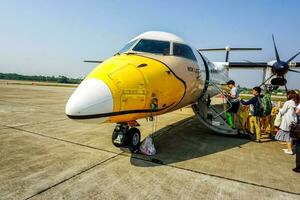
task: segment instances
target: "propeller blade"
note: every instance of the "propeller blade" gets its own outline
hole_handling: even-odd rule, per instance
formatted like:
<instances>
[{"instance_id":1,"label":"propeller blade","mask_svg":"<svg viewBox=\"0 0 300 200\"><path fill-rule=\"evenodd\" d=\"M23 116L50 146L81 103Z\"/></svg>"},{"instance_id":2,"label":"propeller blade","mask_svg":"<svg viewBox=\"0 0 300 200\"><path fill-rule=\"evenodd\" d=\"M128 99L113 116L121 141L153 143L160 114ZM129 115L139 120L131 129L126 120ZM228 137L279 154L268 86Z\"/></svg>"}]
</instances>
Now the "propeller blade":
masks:
<instances>
[{"instance_id":1,"label":"propeller blade","mask_svg":"<svg viewBox=\"0 0 300 200\"><path fill-rule=\"evenodd\" d=\"M272 37L275 51L276 57L277 62L281 61L280 60L279 54L275 43L274 35L272 33Z\"/></svg>"},{"instance_id":2,"label":"propeller blade","mask_svg":"<svg viewBox=\"0 0 300 200\"><path fill-rule=\"evenodd\" d=\"M288 64L290 62L300 54L300 52L299 52L296 54L287 61Z\"/></svg>"},{"instance_id":3,"label":"propeller blade","mask_svg":"<svg viewBox=\"0 0 300 200\"><path fill-rule=\"evenodd\" d=\"M93 63L102 63L104 61L92 60L85 60L82 62Z\"/></svg>"},{"instance_id":4,"label":"propeller blade","mask_svg":"<svg viewBox=\"0 0 300 200\"><path fill-rule=\"evenodd\" d=\"M266 82L270 80L274 75L273 73L272 75L263 82L259 87L260 87L266 84Z\"/></svg>"},{"instance_id":5,"label":"propeller blade","mask_svg":"<svg viewBox=\"0 0 300 200\"><path fill-rule=\"evenodd\" d=\"M287 70L289 71L299 73L300 73L300 71L295 70L291 69Z\"/></svg>"},{"instance_id":6,"label":"propeller blade","mask_svg":"<svg viewBox=\"0 0 300 200\"><path fill-rule=\"evenodd\" d=\"M284 83L286 84L284 84L287 98L289 97L287 96L288 94L287 82ZM284 78L284 77L283 76L283 78Z\"/></svg>"}]
</instances>

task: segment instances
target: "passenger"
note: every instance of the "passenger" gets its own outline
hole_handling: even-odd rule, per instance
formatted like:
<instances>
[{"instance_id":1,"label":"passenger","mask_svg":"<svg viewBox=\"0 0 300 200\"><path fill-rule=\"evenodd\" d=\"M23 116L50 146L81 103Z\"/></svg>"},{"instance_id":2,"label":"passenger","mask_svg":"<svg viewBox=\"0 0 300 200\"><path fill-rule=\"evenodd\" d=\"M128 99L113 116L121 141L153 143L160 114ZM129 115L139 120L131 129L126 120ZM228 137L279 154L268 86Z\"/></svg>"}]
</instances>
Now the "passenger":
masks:
<instances>
[{"instance_id":1,"label":"passenger","mask_svg":"<svg viewBox=\"0 0 300 200\"><path fill-rule=\"evenodd\" d=\"M240 126L241 126L240 128L245 131L248 131L249 129L248 123L249 113L249 106L242 106L240 110L239 108L238 119L239 117Z\"/></svg>"},{"instance_id":2,"label":"passenger","mask_svg":"<svg viewBox=\"0 0 300 200\"><path fill-rule=\"evenodd\" d=\"M281 102L278 102L276 106L275 104L272 108L270 119L270 136L273 140L278 130L275 128L275 124L274 124L275 122L276 116L278 113L280 108L279 104L280 106Z\"/></svg>"},{"instance_id":3,"label":"passenger","mask_svg":"<svg viewBox=\"0 0 300 200\"><path fill-rule=\"evenodd\" d=\"M267 97L262 99L262 103L266 105L265 106L263 109L264 114L261 118L261 132L267 133L270 137L271 139L272 130L273 132L272 125L272 112L275 105L274 106L274 102L271 101L271 97L272 89L273 87L269 85L268 84L265 88L265 96L263 97ZM268 107L269 106L271 107Z\"/></svg>"},{"instance_id":4,"label":"passenger","mask_svg":"<svg viewBox=\"0 0 300 200\"><path fill-rule=\"evenodd\" d=\"M274 138L282 142L286 142L287 146L287 149L283 149L284 153L288 154L293 155L292 146L292 139L290 136L290 126L291 124L296 122L297 118L295 109L297 106L299 101L299 97L296 93L295 91L289 91L288 94L288 101L285 102L283 106L279 111L282 117L281 124L280 122L279 130Z\"/></svg>"},{"instance_id":5,"label":"passenger","mask_svg":"<svg viewBox=\"0 0 300 200\"><path fill-rule=\"evenodd\" d=\"M282 116L280 115L279 111L283 106L284 102L279 101L277 104L276 108L277 110L276 115L274 121L274 128L275 136L279 130L279 126L280 126L282 120Z\"/></svg>"},{"instance_id":6,"label":"passenger","mask_svg":"<svg viewBox=\"0 0 300 200\"><path fill-rule=\"evenodd\" d=\"M300 138L298 138L300 137L296 138L295 142L295 146L296 160L296 168L293 169L294 172L300 173ZM298 118L298 124L300 121L300 105L299 103L296 109L296 114Z\"/></svg>"},{"instance_id":7,"label":"passenger","mask_svg":"<svg viewBox=\"0 0 300 200\"><path fill-rule=\"evenodd\" d=\"M250 133L254 135L255 137L255 141L257 142L261 142L261 133L259 109L262 106L260 105L259 104L259 99L257 98L260 98L261 88L259 87L254 87L252 90L252 94L255 96L251 98L251 99L247 101L241 100L241 104L244 105L248 105L250 106L249 111L249 115L250 115L249 119L250 129Z\"/></svg>"},{"instance_id":8,"label":"passenger","mask_svg":"<svg viewBox=\"0 0 300 200\"><path fill-rule=\"evenodd\" d=\"M227 86L230 88L230 92L227 96L228 100L229 99L231 106L229 110L227 111L231 114L233 121L233 127L231 128L235 128L236 126L236 119L238 110L240 105L238 97L239 97L239 93L238 89L235 85L235 82L232 80L231 80L227 82Z\"/></svg>"},{"instance_id":9,"label":"passenger","mask_svg":"<svg viewBox=\"0 0 300 200\"><path fill-rule=\"evenodd\" d=\"M260 121L261 125L261 132L267 133L271 133L269 132L270 128L270 114L269 116L265 116L261 117Z\"/></svg>"}]
</instances>

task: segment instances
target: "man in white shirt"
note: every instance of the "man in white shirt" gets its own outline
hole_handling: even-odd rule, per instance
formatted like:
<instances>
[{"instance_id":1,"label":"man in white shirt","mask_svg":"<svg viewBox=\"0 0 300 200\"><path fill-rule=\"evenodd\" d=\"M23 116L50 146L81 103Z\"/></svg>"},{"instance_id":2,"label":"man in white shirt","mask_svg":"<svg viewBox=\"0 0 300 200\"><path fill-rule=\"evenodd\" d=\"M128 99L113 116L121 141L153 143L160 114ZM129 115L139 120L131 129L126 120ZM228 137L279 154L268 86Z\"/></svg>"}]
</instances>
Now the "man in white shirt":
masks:
<instances>
[{"instance_id":1,"label":"man in white shirt","mask_svg":"<svg viewBox=\"0 0 300 200\"><path fill-rule=\"evenodd\" d=\"M233 121L233 127L231 128L235 128L236 126L236 118L240 103L239 102L239 92L237 87L236 86L234 81L232 80L231 80L227 82L227 86L230 88L230 92L227 96L231 104L231 108L227 111L230 113L231 113Z\"/></svg>"}]
</instances>

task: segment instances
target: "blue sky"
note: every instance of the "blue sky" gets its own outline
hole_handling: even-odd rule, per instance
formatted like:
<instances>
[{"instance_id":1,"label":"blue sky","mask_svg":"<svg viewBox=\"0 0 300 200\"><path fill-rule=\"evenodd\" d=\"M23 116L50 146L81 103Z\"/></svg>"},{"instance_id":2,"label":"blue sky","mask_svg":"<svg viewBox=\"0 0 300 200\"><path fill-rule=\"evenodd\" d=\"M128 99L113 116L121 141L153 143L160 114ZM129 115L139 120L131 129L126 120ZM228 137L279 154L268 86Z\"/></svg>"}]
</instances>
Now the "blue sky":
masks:
<instances>
[{"instance_id":1,"label":"blue sky","mask_svg":"<svg viewBox=\"0 0 300 200\"><path fill-rule=\"evenodd\" d=\"M112 55L133 37L145 31L154 30L160 30L174 33L185 39L197 48L223 47L227 45L234 47L263 47L263 52L253 52L231 53L230 61L241 61L245 59L253 61L269 61L275 58L271 37L274 32L281 59L286 60L300 50L300 18L299 13L300 1L294 0L256 0L249 1L235 0L203 1L195 0L175 1L169 0L161 1L155 0L147 1L137 0L83 1L70 0L60 1L56 0L48 1L28 0L24 1L18 0L2 0L0 10L0 72L13 72L25 74L58 75L66 75L72 77L83 77L93 69L94 65L83 63L83 59L105 59ZM245 71L235 70L229 74L243 86L252 86L260 83L262 72L250 70ZM288 74L289 88L299 88L300 80L298 74ZM224 53L205 53L211 61L224 61ZM295 60L300 61L300 57Z\"/></svg>"}]
</instances>

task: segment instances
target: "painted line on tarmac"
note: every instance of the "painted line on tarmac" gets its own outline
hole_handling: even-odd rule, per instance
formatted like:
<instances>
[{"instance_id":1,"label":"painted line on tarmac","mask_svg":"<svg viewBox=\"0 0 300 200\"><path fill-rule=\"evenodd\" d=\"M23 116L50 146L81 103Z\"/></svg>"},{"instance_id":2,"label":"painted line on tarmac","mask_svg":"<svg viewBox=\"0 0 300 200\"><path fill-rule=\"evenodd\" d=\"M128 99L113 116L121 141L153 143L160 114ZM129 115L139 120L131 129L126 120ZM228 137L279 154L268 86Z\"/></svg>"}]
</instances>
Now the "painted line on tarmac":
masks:
<instances>
[{"instance_id":1,"label":"painted line on tarmac","mask_svg":"<svg viewBox=\"0 0 300 200\"><path fill-rule=\"evenodd\" d=\"M97 150L109 153L115 154L117 155L121 153L112 151L99 148L83 144L81 144L79 143L66 140L54 137L42 134L31 131L26 130L16 127L11 127L9 128L24 132L29 133L34 135L38 135L38 136L47 138L63 142L79 146L84 147L91 149Z\"/></svg>"},{"instance_id":2,"label":"painted line on tarmac","mask_svg":"<svg viewBox=\"0 0 300 200\"><path fill-rule=\"evenodd\" d=\"M0 131L3 133L0 133L0 136L6 134L11 133L9 132L2 132L3 130L8 129L10 128L8 127L2 127L4 128L0 128Z\"/></svg>"},{"instance_id":3,"label":"painted line on tarmac","mask_svg":"<svg viewBox=\"0 0 300 200\"><path fill-rule=\"evenodd\" d=\"M30 131L24 130L20 128L14 127L9 127L13 129L14 129L28 133L41 136L42 137L44 137L60 141L76 145L84 147L101 151L116 154L114 157L121 156L127 157L131 157L135 159L140 160L147 162L153 163L158 165L162 165L174 168L191 172L198 174L204 175L208 176L222 179L241 183L258 187L277 191L289 194L297 195L300 196L300 193L288 191L268 186L260 184L245 181L226 177L218 175L208 173L194 170L180 167L168 164L163 164L163 162L159 163L159 164L155 162L152 161L156 159L151 159L151 160L139 157L132 157L132 154L128 155L124 152L119 153L99 148L82 144L62 139L57 138ZM173 128L175 127L173 125L168 131ZM187 121L181 122L183 123L188 121L190 120L185 120Z\"/></svg>"},{"instance_id":4,"label":"painted line on tarmac","mask_svg":"<svg viewBox=\"0 0 300 200\"><path fill-rule=\"evenodd\" d=\"M53 188L70 180L71 179L81 175L82 174L90 170L91 170L96 167L111 160L115 158L120 154L122 153L119 153L119 154L112 156L104 160L100 161L100 162L85 169L81 171L80 172L73 175L54 184L44 189L43 189L40 191L29 197L25 198L25 200L28 200L49 190Z\"/></svg>"},{"instance_id":5,"label":"painted line on tarmac","mask_svg":"<svg viewBox=\"0 0 300 200\"><path fill-rule=\"evenodd\" d=\"M41 124L45 124L55 122L65 121L69 119L63 118L60 119L48 121L44 121L31 123L27 123L13 126L7 125L1 125L5 127L4 128L0 128L0 130L8 128L12 128L12 129L14 128L26 126L33 125Z\"/></svg>"},{"instance_id":6,"label":"painted line on tarmac","mask_svg":"<svg viewBox=\"0 0 300 200\"><path fill-rule=\"evenodd\" d=\"M19 102L12 101L6 100L4 100L0 99L1 103L2 102L8 103L13 104L11 103L24 106L32 106L34 108L41 108L41 106L37 105L31 105L27 103ZM46 112L41 112L44 113Z\"/></svg>"},{"instance_id":7,"label":"painted line on tarmac","mask_svg":"<svg viewBox=\"0 0 300 200\"><path fill-rule=\"evenodd\" d=\"M0 124L0 130L3 129L10 128L8 127L4 124Z\"/></svg>"},{"instance_id":8,"label":"painted line on tarmac","mask_svg":"<svg viewBox=\"0 0 300 200\"><path fill-rule=\"evenodd\" d=\"M249 182L237 179L225 177L223 176L212 174L200 171L198 171L177 166L169 164L165 164L161 161L155 158L149 159L138 157L127 155L124 153L120 155L123 156L131 157L131 158L143 161L152 163L157 165L161 165L173 168L190 172L194 173L208 176L212 177L226 180L236 182L258 187L268 189L277 191L289 194L297 195L300 196L300 193L288 191L272 187L260 184ZM159 163L157 162L158 160L159 162Z\"/></svg>"},{"instance_id":9,"label":"painted line on tarmac","mask_svg":"<svg viewBox=\"0 0 300 200\"><path fill-rule=\"evenodd\" d=\"M60 118L60 119L45 121L30 123L29 123L13 126L7 126L10 128L15 127L19 127L32 125L43 124L55 122L65 121L69 119L65 118Z\"/></svg>"},{"instance_id":10,"label":"painted line on tarmac","mask_svg":"<svg viewBox=\"0 0 300 200\"><path fill-rule=\"evenodd\" d=\"M208 176L218 178L227 180L241 183L258 187L263 188L264 188L281 192L291 194L300 196L300 193L289 191L284 190L268 186L260 184L249 182L237 179L230 178L218 175L208 173L184 168L172 165L166 165L174 168L181 169L186 171L190 171L191 172Z\"/></svg>"},{"instance_id":11,"label":"painted line on tarmac","mask_svg":"<svg viewBox=\"0 0 300 200\"><path fill-rule=\"evenodd\" d=\"M21 129L22 128L13 127L9 127L9 128L24 132L40 136L41 137L49 138L71 144L84 147L91 149L97 150L109 153L114 154L116 154L88 168L61 181L51 186L44 189L29 197L25 198L26 200L34 197L35 196L40 194L69 180L73 178L98 166L122 154L124 152L119 152L119 153L111 151L98 148L70 141L57 138L49 136L34 132Z\"/></svg>"},{"instance_id":12,"label":"painted line on tarmac","mask_svg":"<svg viewBox=\"0 0 300 200\"><path fill-rule=\"evenodd\" d=\"M62 139L55 137L50 136L35 132L26 130L18 127L22 126L26 126L25 125L21 125L19 126L6 126L6 127L20 131L21 131L32 134L56 140L80 146L92 149L101 151L115 154L119 154L119 152L112 151L87 145ZM168 132L179 125L181 125L190 121L194 117L190 117L185 119L184 119L178 122L173 125L169 125L171 126L166 129L168 130L163 130L162 132L158 131L156 132L159 134L154 133L154 138L156 138L160 136L162 134ZM60 120L63 121L65 121L64 120ZM66 120L68 119L64 119Z\"/></svg>"}]
</instances>

